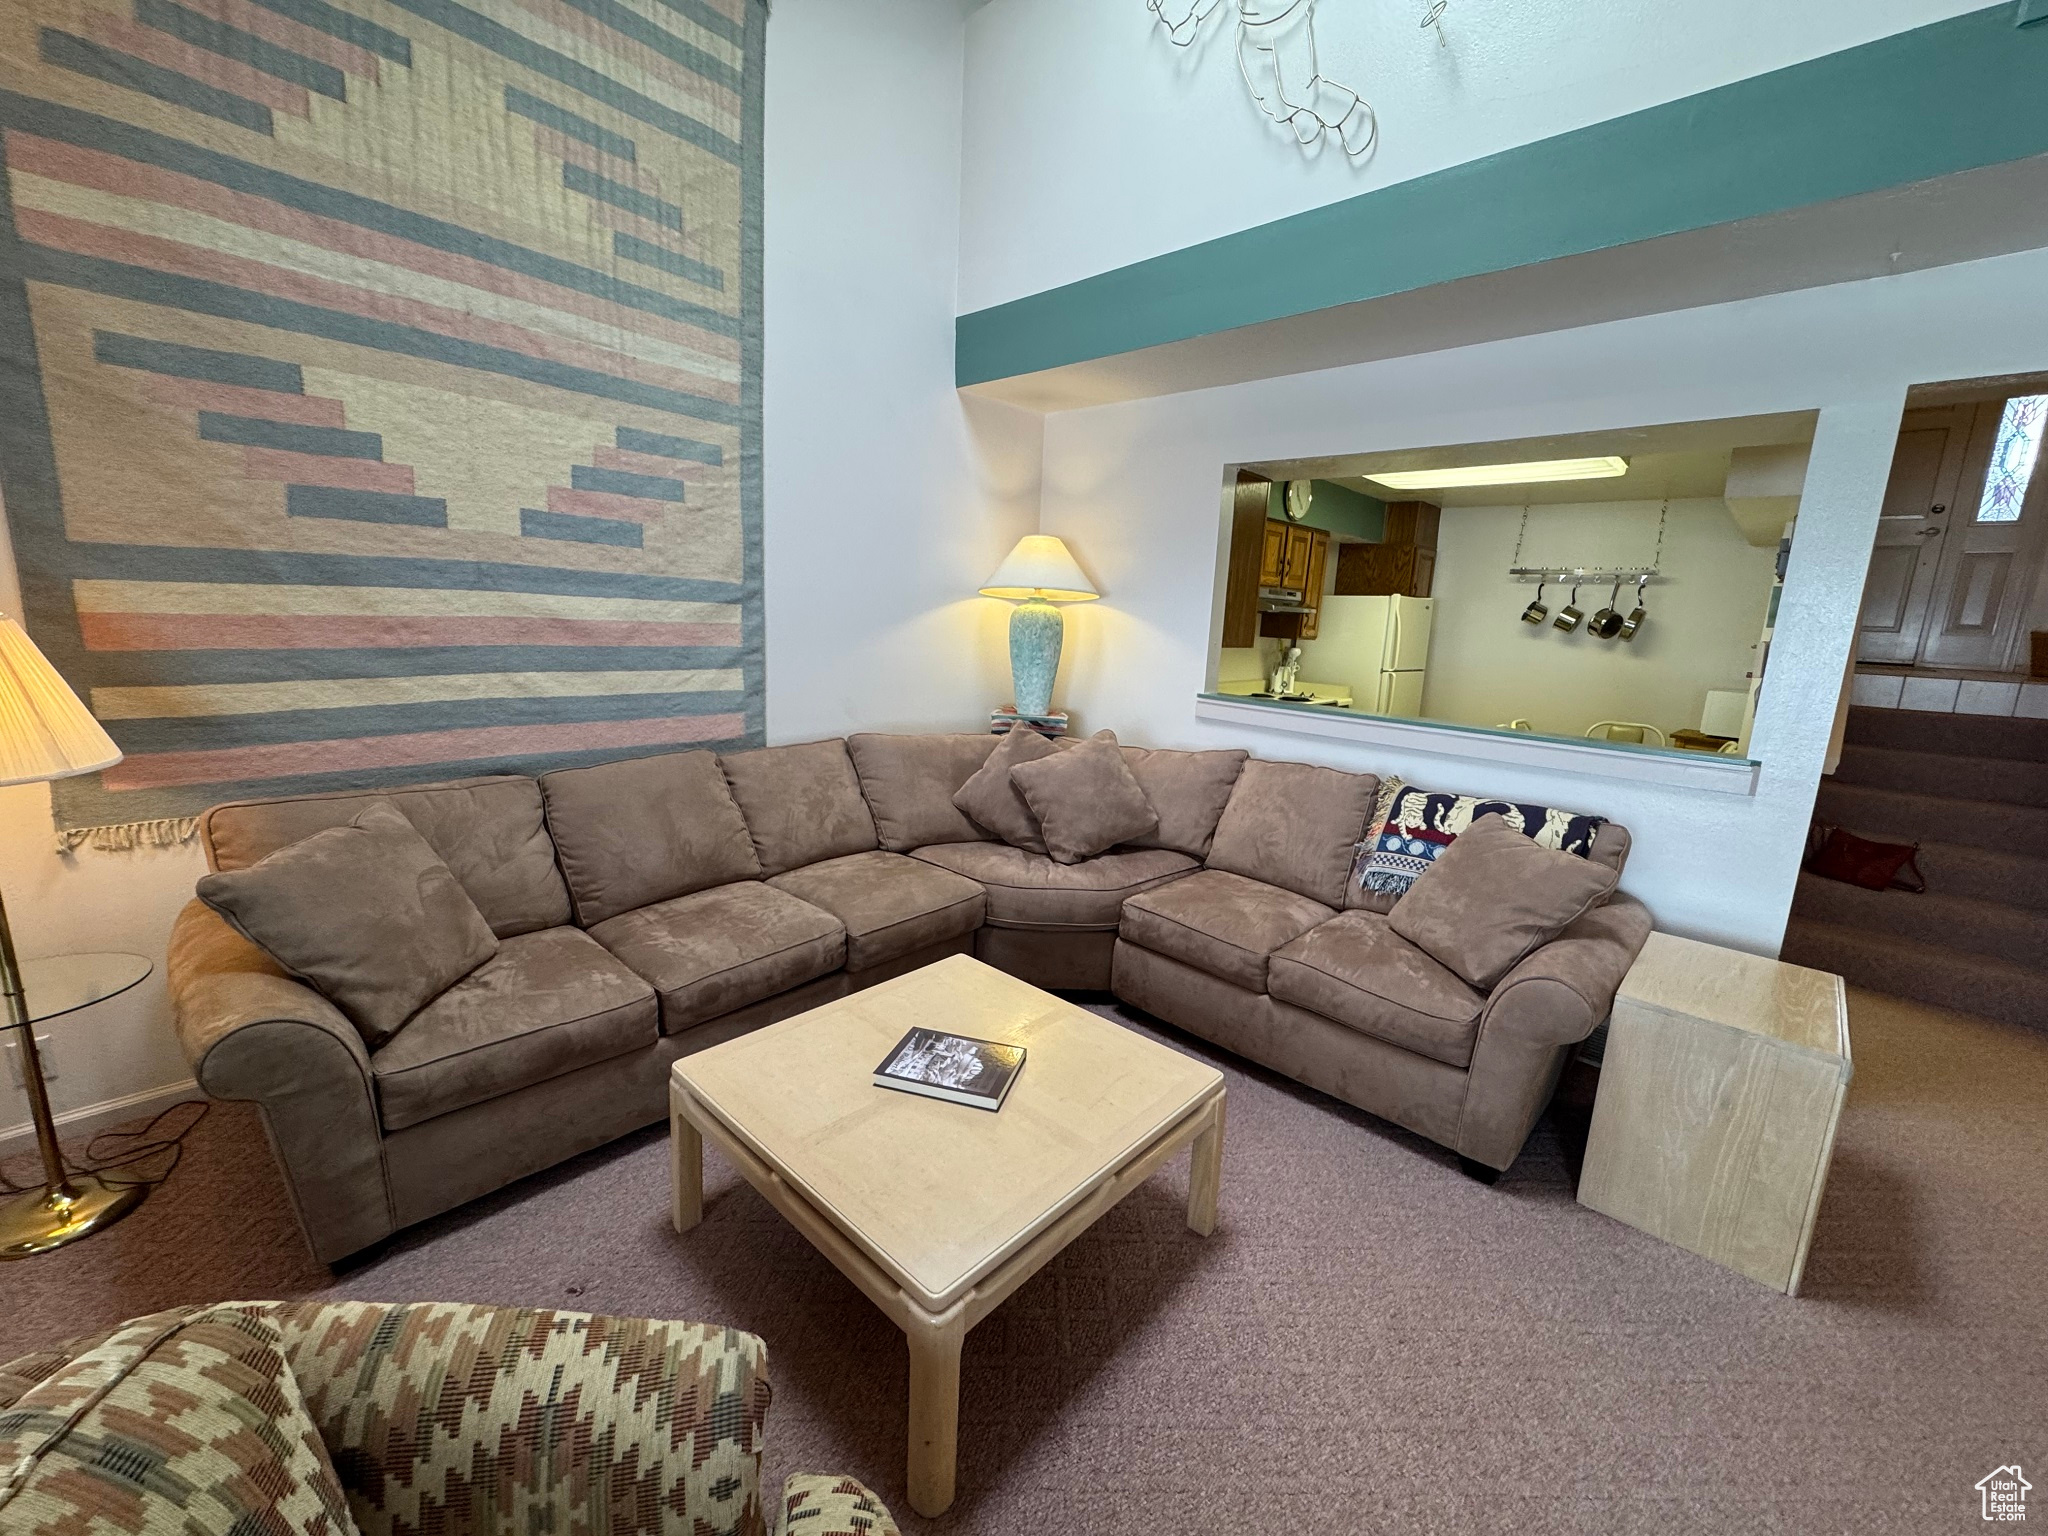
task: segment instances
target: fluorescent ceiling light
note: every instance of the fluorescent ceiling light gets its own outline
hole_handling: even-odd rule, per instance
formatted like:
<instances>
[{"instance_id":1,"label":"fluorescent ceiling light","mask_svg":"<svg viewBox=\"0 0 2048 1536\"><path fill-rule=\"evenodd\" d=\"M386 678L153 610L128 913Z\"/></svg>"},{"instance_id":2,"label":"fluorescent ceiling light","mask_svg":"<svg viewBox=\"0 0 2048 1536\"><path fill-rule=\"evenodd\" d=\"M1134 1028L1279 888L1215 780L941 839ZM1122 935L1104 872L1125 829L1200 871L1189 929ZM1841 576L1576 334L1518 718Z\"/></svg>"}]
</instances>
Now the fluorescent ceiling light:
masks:
<instances>
[{"instance_id":1,"label":"fluorescent ceiling light","mask_svg":"<svg viewBox=\"0 0 2048 1536\"><path fill-rule=\"evenodd\" d=\"M1362 477L1393 490L1401 491L1526 484L1611 478L1627 474L1628 460L1619 456L1608 456L1467 466L1452 468L1371 473Z\"/></svg>"}]
</instances>

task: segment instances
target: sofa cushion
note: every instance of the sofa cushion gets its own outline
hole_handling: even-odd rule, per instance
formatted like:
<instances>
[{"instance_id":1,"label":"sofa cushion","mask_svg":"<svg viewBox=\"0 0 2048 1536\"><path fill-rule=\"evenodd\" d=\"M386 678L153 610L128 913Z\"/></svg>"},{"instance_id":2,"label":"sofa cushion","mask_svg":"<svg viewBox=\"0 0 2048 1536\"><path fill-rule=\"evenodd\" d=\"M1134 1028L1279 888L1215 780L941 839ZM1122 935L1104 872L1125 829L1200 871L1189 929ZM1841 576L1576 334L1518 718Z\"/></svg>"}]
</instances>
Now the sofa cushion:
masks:
<instances>
[{"instance_id":1,"label":"sofa cushion","mask_svg":"<svg viewBox=\"0 0 2048 1536\"><path fill-rule=\"evenodd\" d=\"M327 828L238 870L210 872L197 882L196 894L241 933L339 1007L374 1050L397 1033L418 1010L491 957L500 943L456 878L403 814L387 802L371 802L345 826Z\"/></svg>"},{"instance_id":2,"label":"sofa cushion","mask_svg":"<svg viewBox=\"0 0 2048 1536\"><path fill-rule=\"evenodd\" d=\"M847 970L860 972L932 945L969 934L982 925L987 896L979 883L924 862L895 853L871 851L814 864L773 878L767 884L833 915L845 928Z\"/></svg>"},{"instance_id":3,"label":"sofa cushion","mask_svg":"<svg viewBox=\"0 0 2048 1536\"><path fill-rule=\"evenodd\" d=\"M327 828L348 825L365 806L382 801L398 807L450 869L500 939L570 922L570 901L545 824L540 787L526 776L492 776L368 792L350 791L226 803L209 809L200 819L200 837L211 869L241 869L288 845Z\"/></svg>"},{"instance_id":4,"label":"sofa cushion","mask_svg":"<svg viewBox=\"0 0 2048 1536\"><path fill-rule=\"evenodd\" d=\"M659 993L662 1031L670 1036L837 970L845 959L845 931L837 917L761 882L742 882L694 893L634 910L590 929L593 936Z\"/></svg>"},{"instance_id":5,"label":"sofa cushion","mask_svg":"<svg viewBox=\"0 0 2048 1536\"><path fill-rule=\"evenodd\" d=\"M1242 749L1191 751L1123 746L1120 752L1158 819L1157 828L1128 840L1133 847L1170 849L1199 860L1208 854L1218 823L1250 753Z\"/></svg>"},{"instance_id":6,"label":"sofa cushion","mask_svg":"<svg viewBox=\"0 0 2048 1536\"><path fill-rule=\"evenodd\" d=\"M1258 760L1246 762L1220 820L1206 861L1209 867L1282 887L1332 908L1341 907L1357 847L1371 812L1378 780L1373 776L1299 763Z\"/></svg>"},{"instance_id":7,"label":"sofa cushion","mask_svg":"<svg viewBox=\"0 0 2048 1536\"><path fill-rule=\"evenodd\" d=\"M1190 965L1255 993L1266 991L1268 959L1273 952L1335 915L1331 908L1293 892L1227 872L1209 868L1133 896L1125 902L1119 932L1123 940Z\"/></svg>"},{"instance_id":8,"label":"sofa cushion","mask_svg":"<svg viewBox=\"0 0 2048 1536\"><path fill-rule=\"evenodd\" d=\"M753 841L763 876L770 876L810 863L877 848L875 827L843 740L834 739L725 755L719 761Z\"/></svg>"},{"instance_id":9,"label":"sofa cushion","mask_svg":"<svg viewBox=\"0 0 2048 1536\"><path fill-rule=\"evenodd\" d=\"M635 908L720 885L756 879L761 870L754 843L715 754L702 750L656 755L546 774L540 781L549 825L574 904L577 922L587 928Z\"/></svg>"},{"instance_id":10,"label":"sofa cushion","mask_svg":"<svg viewBox=\"0 0 2048 1536\"><path fill-rule=\"evenodd\" d=\"M865 733L848 737L847 746L876 826L879 844L883 850L904 853L928 844L995 839L954 805L952 797L985 762L1000 738L984 734L891 734Z\"/></svg>"},{"instance_id":11,"label":"sofa cushion","mask_svg":"<svg viewBox=\"0 0 2048 1536\"><path fill-rule=\"evenodd\" d=\"M1156 829L1158 819L1134 776L1125 765L1113 733L1105 731L1065 751L1011 768L1011 779L1038 819L1047 853L1058 862L1074 863Z\"/></svg>"},{"instance_id":12,"label":"sofa cushion","mask_svg":"<svg viewBox=\"0 0 2048 1536\"><path fill-rule=\"evenodd\" d=\"M1139 892L1183 876L1199 867L1191 857L1165 849L1117 850L1073 864L1061 864L1048 856L999 843L941 844L920 849L912 856L976 881L987 891L987 925L1015 929L1114 931L1119 926L1124 901Z\"/></svg>"},{"instance_id":13,"label":"sofa cushion","mask_svg":"<svg viewBox=\"0 0 2048 1536\"><path fill-rule=\"evenodd\" d=\"M653 988L580 929L561 927L504 941L493 957L424 1008L370 1060L385 1130L394 1131L654 1043L658 1036L658 1007Z\"/></svg>"},{"instance_id":14,"label":"sofa cushion","mask_svg":"<svg viewBox=\"0 0 2048 1536\"><path fill-rule=\"evenodd\" d=\"M1490 990L1513 966L1612 894L1618 873L1581 857L1540 845L1495 813L1475 820L1413 883L1388 916L1391 930L1480 990Z\"/></svg>"},{"instance_id":15,"label":"sofa cushion","mask_svg":"<svg viewBox=\"0 0 2048 1536\"><path fill-rule=\"evenodd\" d=\"M1013 847L1041 854L1046 852L1040 821L1022 792L1010 779L1010 768L1053 755L1058 749L1052 740L1033 728L1014 726L1002 736L982 767L976 771L953 797L954 804L980 826Z\"/></svg>"},{"instance_id":16,"label":"sofa cushion","mask_svg":"<svg viewBox=\"0 0 2048 1536\"><path fill-rule=\"evenodd\" d=\"M1348 911L1281 948L1271 959L1269 989L1274 997L1381 1040L1456 1067L1469 1066L1485 996L1421 950L1393 932L1382 915Z\"/></svg>"},{"instance_id":17,"label":"sofa cushion","mask_svg":"<svg viewBox=\"0 0 2048 1536\"><path fill-rule=\"evenodd\" d=\"M285 1358L281 1329L267 1317L231 1305L149 1316L123 1325L31 1387L0 1418L0 1529L19 1533L160 1532L189 1536L354 1536L356 1529L333 1463Z\"/></svg>"}]
</instances>

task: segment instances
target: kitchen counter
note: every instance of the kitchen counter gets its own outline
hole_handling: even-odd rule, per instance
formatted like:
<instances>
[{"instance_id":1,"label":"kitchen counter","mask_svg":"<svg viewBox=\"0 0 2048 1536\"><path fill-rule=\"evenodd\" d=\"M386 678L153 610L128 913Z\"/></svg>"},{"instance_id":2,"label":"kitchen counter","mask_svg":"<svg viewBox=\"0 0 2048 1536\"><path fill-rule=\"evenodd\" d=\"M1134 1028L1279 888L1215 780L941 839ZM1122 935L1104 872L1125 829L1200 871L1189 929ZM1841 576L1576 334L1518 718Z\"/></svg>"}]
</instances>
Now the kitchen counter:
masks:
<instances>
[{"instance_id":1,"label":"kitchen counter","mask_svg":"<svg viewBox=\"0 0 2048 1536\"><path fill-rule=\"evenodd\" d=\"M1297 680L1296 692L1281 701L1305 704L1321 704L1329 707L1349 709L1353 701L1349 686ZM1218 683L1216 692L1227 696L1275 700L1276 696L1268 692L1266 682L1258 678Z\"/></svg>"}]
</instances>

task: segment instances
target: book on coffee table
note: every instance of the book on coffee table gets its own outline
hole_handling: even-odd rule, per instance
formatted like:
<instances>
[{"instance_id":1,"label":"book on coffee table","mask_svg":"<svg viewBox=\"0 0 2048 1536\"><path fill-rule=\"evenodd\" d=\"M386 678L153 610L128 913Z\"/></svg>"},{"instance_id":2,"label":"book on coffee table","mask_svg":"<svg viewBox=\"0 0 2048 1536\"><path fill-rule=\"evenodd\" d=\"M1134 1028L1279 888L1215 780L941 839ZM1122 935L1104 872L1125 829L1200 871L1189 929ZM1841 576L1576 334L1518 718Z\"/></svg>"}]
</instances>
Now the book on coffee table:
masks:
<instances>
[{"instance_id":1,"label":"book on coffee table","mask_svg":"<svg viewBox=\"0 0 2048 1536\"><path fill-rule=\"evenodd\" d=\"M1025 1061L1026 1049L1018 1047L914 1027L874 1071L873 1082L878 1086L994 1111L999 1110Z\"/></svg>"}]
</instances>

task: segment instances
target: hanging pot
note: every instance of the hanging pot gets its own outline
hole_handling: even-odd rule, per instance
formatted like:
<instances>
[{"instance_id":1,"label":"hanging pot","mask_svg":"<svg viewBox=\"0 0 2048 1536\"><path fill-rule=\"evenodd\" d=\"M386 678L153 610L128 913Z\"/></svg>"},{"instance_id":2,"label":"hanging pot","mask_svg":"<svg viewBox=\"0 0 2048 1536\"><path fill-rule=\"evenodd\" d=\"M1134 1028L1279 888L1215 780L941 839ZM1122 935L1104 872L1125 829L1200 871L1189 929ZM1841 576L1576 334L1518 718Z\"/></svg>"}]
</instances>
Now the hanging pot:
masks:
<instances>
[{"instance_id":1,"label":"hanging pot","mask_svg":"<svg viewBox=\"0 0 2048 1536\"><path fill-rule=\"evenodd\" d=\"M1549 610L1542 601L1544 592L1547 585L1547 580L1539 580L1539 588L1535 598L1525 607L1520 616L1523 622L1539 626L1549 617Z\"/></svg>"},{"instance_id":2,"label":"hanging pot","mask_svg":"<svg viewBox=\"0 0 2048 1536\"><path fill-rule=\"evenodd\" d=\"M1616 579L1611 589L1609 602L1591 620L1588 625L1589 632L1603 639L1614 639L1620 632L1624 623L1623 616L1616 606L1619 590L1619 579Z\"/></svg>"},{"instance_id":3,"label":"hanging pot","mask_svg":"<svg viewBox=\"0 0 2048 1536\"><path fill-rule=\"evenodd\" d=\"M1643 592L1649 578L1647 574L1639 577L1635 604L1632 610L1619 626L1619 638L1625 642L1632 641L1647 620L1647 610L1644 604Z\"/></svg>"},{"instance_id":4,"label":"hanging pot","mask_svg":"<svg viewBox=\"0 0 2048 1536\"><path fill-rule=\"evenodd\" d=\"M1578 605L1578 585L1574 584L1570 603L1558 613L1552 621L1555 628L1568 633L1577 630L1585 615Z\"/></svg>"}]
</instances>

